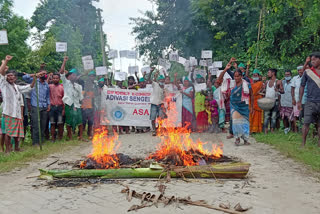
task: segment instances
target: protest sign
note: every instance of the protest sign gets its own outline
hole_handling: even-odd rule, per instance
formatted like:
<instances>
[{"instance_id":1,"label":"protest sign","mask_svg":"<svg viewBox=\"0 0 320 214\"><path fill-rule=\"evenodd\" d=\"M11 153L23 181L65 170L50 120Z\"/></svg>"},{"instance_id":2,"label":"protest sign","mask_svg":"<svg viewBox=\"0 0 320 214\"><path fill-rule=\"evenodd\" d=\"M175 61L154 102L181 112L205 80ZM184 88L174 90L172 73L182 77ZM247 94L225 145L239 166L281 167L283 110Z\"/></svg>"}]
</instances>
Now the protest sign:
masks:
<instances>
[{"instance_id":1,"label":"protest sign","mask_svg":"<svg viewBox=\"0 0 320 214\"><path fill-rule=\"evenodd\" d=\"M220 68L213 67L215 66L211 66L209 67L208 68L208 69L212 76L213 75L217 75L217 73L219 69Z\"/></svg>"},{"instance_id":2,"label":"protest sign","mask_svg":"<svg viewBox=\"0 0 320 214\"><path fill-rule=\"evenodd\" d=\"M169 55L169 61L173 61L178 62L179 60L179 56L177 51L173 51L175 52L171 52Z\"/></svg>"},{"instance_id":3,"label":"protest sign","mask_svg":"<svg viewBox=\"0 0 320 214\"><path fill-rule=\"evenodd\" d=\"M206 78L206 71L205 70L195 69L194 72L194 77L192 78L196 79L196 77L198 74L202 76L204 78Z\"/></svg>"},{"instance_id":4,"label":"protest sign","mask_svg":"<svg viewBox=\"0 0 320 214\"><path fill-rule=\"evenodd\" d=\"M144 67L141 68L141 73L144 74L144 73L149 74L151 72L151 68L148 66Z\"/></svg>"},{"instance_id":5,"label":"protest sign","mask_svg":"<svg viewBox=\"0 0 320 214\"><path fill-rule=\"evenodd\" d=\"M115 75L114 78L116 81L125 81L127 76L127 73L123 72L115 72L114 75Z\"/></svg>"},{"instance_id":6,"label":"protest sign","mask_svg":"<svg viewBox=\"0 0 320 214\"><path fill-rule=\"evenodd\" d=\"M212 57L212 51L210 50L203 50L201 56L202 59L211 59Z\"/></svg>"},{"instance_id":7,"label":"protest sign","mask_svg":"<svg viewBox=\"0 0 320 214\"><path fill-rule=\"evenodd\" d=\"M4 28L4 30L0 30L0 45L8 45L8 39L7 32Z\"/></svg>"},{"instance_id":8,"label":"protest sign","mask_svg":"<svg viewBox=\"0 0 320 214\"><path fill-rule=\"evenodd\" d=\"M97 76L101 75L105 75L109 72L108 71L106 66L101 66L103 67L96 67L96 75L99 75Z\"/></svg>"},{"instance_id":9,"label":"protest sign","mask_svg":"<svg viewBox=\"0 0 320 214\"><path fill-rule=\"evenodd\" d=\"M189 58L190 64L190 66L197 66L198 64L198 62L196 58L195 57L191 57Z\"/></svg>"},{"instance_id":10,"label":"protest sign","mask_svg":"<svg viewBox=\"0 0 320 214\"><path fill-rule=\"evenodd\" d=\"M137 72L138 74L139 70L139 66L129 66L128 69L128 73L131 74L135 74Z\"/></svg>"},{"instance_id":11,"label":"protest sign","mask_svg":"<svg viewBox=\"0 0 320 214\"><path fill-rule=\"evenodd\" d=\"M163 67L168 70L169 69L171 68L171 63L167 60L160 58L159 57L158 64L159 65Z\"/></svg>"},{"instance_id":12,"label":"protest sign","mask_svg":"<svg viewBox=\"0 0 320 214\"><path fill-rule=\"evenodd\" d=\"M208 67L213 65L212 59L208 59L207 58L206 63Z\"/></svg>"},{"instance_id":13,"label":"protest sign","mask_svg":"<svg viewBox=\"0 0 320 214\"><path fill-rule=\"evenodd\" d=\"M92 60L92 56L90 55L82 57L82 61L84 62L85 61Z\"/></svg>"},{"instance_id":14,"label":"protest sign","mask_svg":"<svg viewBox=\"0 0 320 214\"><path fill-rule=\"evenodd\" d=\"M119 52L120 54L120 58L124 58L127 57L127 52L129 51L125 50L123 50Z\"/></svg>"},{"instance_id":15,"label":"protest sign","mask_svg":"<svg viewBox=\"0 0 320 214\"><path fill-rule=\"evenodd\" d=\"M65 42L56 42L56 52L67 52L67 43Z\"/></svg>"},{"instance_id":16,"label":"protest sign","mask_svg":"<svg viewBox=\"0 0 320 214\"><path fill-rule=\"evenodd\" d=\"M131 59L137 59L138 58L138 54L137 51L128 51L127 54L126 58Z\"/></svg>"},{"instance_id":17,"label":"protest sign","mask_svg":"<svg viewBox=\"0 0 320 214\"><path fill-rule=\"evenodd\" d=\"M205 90L207 90L207 86L206 83L203 83L199 84L194 84L195 92L207 91Z\"/></svg>"},{"instance_id":18,"label":"protest sign","mask_svg":"<svg viewBox=\"0 0 320 214\"><path fill-rule=\"evenodd\" d=\"M118 58L118 51L116 50L110 50L108 54L108 58L111 59L113 59Z\"/></svg>"},{"instance_id":19,"label":"protest sign","mask_svg":"<svg viewBox=\"0 0 320 214\"><path fill-rule=\"evenodd\" d=\"M84 70L93 70L94 68L94 64L93 60L85 60L87 61L83 61L83 64Z\"/></svg>"},{"instance_id":20,"label":"protest sign","mask_svg":"<svg viewBox=\"0 0 320 214\"><path fill-rule=\"evenodd\" d=\"M213 66L217 68L222 68L222 61L214 61Z\"/></svg>"},{"instance_id":21,"label":"protest sign","mask_svg":"<svg viewBox=\"0 0 320 214\"><path fill-rule=\"evenodd\" d=\"M207 67L207 61L205 60L200 60L199 63L200 66Z\"/></svg>"},{"instance_id":22,"label":"protest sign","mask_svg":"<svg viewBox=\"0 0 320 214\"><path fill-rule=\"evenodd\" d=\"M223 77L224 80L228 79L232 79L230 75L227 73L225 73ZM224 70L220 70L218 71L217 72L217 77L221 76L220 75L223 71Z\"/></svg>"},{"instance_id":23,"label":"protest sign","mask_svg":"<svg viewBox=\"0 0 320 214\"><path fill-rule=\"evenodd\" d=\"M187 60L185 58L181 57L180 56L178 62L183 65L185 65L185 64Z\"/></svg>"}]
</instances>

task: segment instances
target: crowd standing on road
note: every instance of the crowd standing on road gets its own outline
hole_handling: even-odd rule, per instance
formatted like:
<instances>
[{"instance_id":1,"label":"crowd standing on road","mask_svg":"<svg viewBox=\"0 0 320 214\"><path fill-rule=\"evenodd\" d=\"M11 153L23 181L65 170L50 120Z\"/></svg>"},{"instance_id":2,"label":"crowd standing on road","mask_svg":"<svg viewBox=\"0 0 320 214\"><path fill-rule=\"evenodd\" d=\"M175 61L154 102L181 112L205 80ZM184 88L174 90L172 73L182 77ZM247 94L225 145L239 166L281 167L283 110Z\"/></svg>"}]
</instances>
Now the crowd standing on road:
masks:
<instances>
[{"instance_id":1,"label":"crowd standing on road","mask_svg":"<svg viewBox=\"0 0 320 214\"><path fill-rule=\"evenodd\" d=\"M100 115L101 91L105 88L116 88L142 91L148 88L152 88L150 118L152 126L146 127L112 126L113 130L119 134L142 133L151 131L152 135L156 135L157 119L166 117L165 99L166 92L179 91L182 95L182 125L195 132L208 132L212 133L229 132L228 138L235 138L235 144L239 145L242 138L245 145L250 145L249 138L250 134L263 132L267 134L280 128L280 121L282 120L285 133L302 131L303 139L302 146L306 145L306 139L312 123L319 137L318 145L320 148L320 52L313 52L306 60L304 64L297 66L298 75L292 77L292 70L286 70L282 80L277 79L277 69L271 67L267 72L266 78L258 69L254 69L251 76L249 70L249 64L237 63L236 59L232 58L221 73L215 77L209 72L204 77L200 74L194 75L194 67L189 75L178 79L176 73L173 82L165 71L161 76L159 70L152 68L149 74L144 73L143 77L129 76L127 85L122 81L113 81L111 77L97 78L95 70L81 75L76 69L64 70L69 57L65 57L59 72L48 73L43 64L36 74L20 74L8 67L12 56L7 55L0 66L1 114L1 148L3 152L20 151L20 143L24 138L27 131L31 130L32 143L35 147L45 140L57 141L63 139L64 130L66 126L67 134L67 140L71 140L73 134L77 134L79 140L86 140L82 134L86 128L89 139L92 139L95 130L100 127ZM273 99L274 103L268 110L262 110L257 101L263 98ZM226 124L230 124L227 131ZM17 76L22 76L21 80Z\"/></svg>"}]
</instances>

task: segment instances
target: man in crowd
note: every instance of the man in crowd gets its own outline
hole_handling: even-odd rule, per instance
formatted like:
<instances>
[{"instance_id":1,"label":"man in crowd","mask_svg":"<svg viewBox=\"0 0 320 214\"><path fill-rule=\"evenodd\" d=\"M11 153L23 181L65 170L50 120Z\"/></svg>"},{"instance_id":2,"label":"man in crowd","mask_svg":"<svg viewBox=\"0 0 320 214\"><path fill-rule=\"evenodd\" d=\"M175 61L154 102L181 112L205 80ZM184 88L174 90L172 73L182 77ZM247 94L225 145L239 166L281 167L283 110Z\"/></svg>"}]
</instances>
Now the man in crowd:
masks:
<instances>
[{"instance_id":1,"label":"man in crowd","mask_svg":"<svg viewBox=\"0 0 320 214\"><path fill-rule=\"evenodd\" d=\"M75 129L78 125L79 133L79 140L83 140L83 129L81 107L81 101L83 100L82 87L77 83L76 82L78 79L77 75L77 71L76 69L72 69L68 74L65 70L65 66L67 61L68 61L68 57L66 56L60 69L61 78L63 83L64 93L63 101L65 105L65 110L67 130L68 140L72 140L72 129Z\"/></svg>"},{"instance_id":2,"label":"man in crowd","mask_svg":"<svg viewBox=\"0 0 320 214\"><path fill-rule=\"evenodd\" d=\"M304 71L303 66L304 65L301 65L297 67L298 75L292 78L291 91L292 100L293 110L293 121L292 126L293 124L292 130L295 132L299 131L298 130L296 122L300 115L300 112L297 106L297 102L299 102L299 92L301 83L301 79Z\"/></svg>"},{"instance_id":3,"label":"man in crowd","mask_svg":"<svg viewBox=\"0 0 320 214\"><path fill-rule=\"evenodd\" d=\"M302 134L303 134L302 147L304 147L306 143L307 136L309 131L310 123L316 123L318 128L318 137L319 135L318 144L319 148L320 146L320 90L320 52L315 52L310 55L311 65L313 66L309 69L305 70L301 80L301 84L299 92L299 98L298 105L300 110L302 109L301 102L304 92L304 88L307 87L307 101L305 105L304 114L304 124Z\"/></svg>"},{"instance_id":4,"label":"man in crowd","mask_svg":"<svg viewBox=\"0 0 320 214\"><path fill-rule=\"evenodd\" d=\"M266 82L264 87L265 87L266 92L265 97L268 98L273 99L275 100L275 104L273 108L272 109L268 111L264 111L264 130L266 135L268 132L268 126L270 121L268 120L271 120L271 132L273 132L276 127L277 116L279 109L278 93L283 93L283 87L281 81L277 79L276 74L277 76L277 69L269 69L268 74L269 81Z\"/></svg>"},{"instance_id":5,"label":"man in crowd","mask_svg":"<svg viewBox=\"0 0 320 214\"><path fill-rule=\"evenodd\" d=\"M31 91L34 86L36 78L34 78L33 82L29 85L23 86L19 86L15 84L16 78L16 72L12 70L9 72L7 64L13 57L8 55L2 62L0 69L0 89L2 94L3 104L3 109L2 116L4 117L5 125L5 133L5 139L6 153L10 153L12 148L11 143L11 138L14 138L15 144L15 151L20 151L19 144L19 138L24 138L24 130L23 125L21 108L21 104L24 100L21 100L21 94L27 92Z\"/></svg>"},{"instance_id":6,"label":"man in crowd","mask_svg":"<svg viewBox=\"0 0 320 214\"><path fill-rule=\"evenodd\" d=\"M39 141L43 142L46 128L48 123L48 117L50 110L50 91L48 83L46 81L47 77L47 73L46 70L41 70L38 74L39 77L37 81L37 89L33 88L31 92L31 110L32 132L32 144L35 145L39 145ZM31 75L27 74L22 77L25 82L30 83L31 83L34 75ZM40 119L38 117L37 102L40 102L39 103ZM41 139L39 139L39 131L41 134ZM38 90L38 101L37 100L37 94L36 90ZM40 128L38 125L39 123L38 118L40 121Z\"/></svg>"},{"instance_id":7,"label":"man in crowd","mask_svg":"<svg viewBox=\"0 0 320 214\"><path fill-rule=\"evenodd\" d=\"M94 82L96 78L96 74L95 71L90 71L88 75L88 80L84 82L84 88L82 94L83 92L84 100L83 98L81 107L82 111L83 129L85 129L86 125L87 123L88 125L88 129L87 133L89 137L89 139L92 139L93 135L94 114L94 102L95 96L98 96L98 89L96 83Z\"/></svg>"},{"instance_id":8,"label":"man in crowd","mask_svg":"<svg viewBox=\"0 0 320 214\"><path fill-rule=\"evenodd\" d=\"M50 91L50 97L51 107L50 114L51 134L51 138L54 143L56 139L56 129L58 126L58 137L60 141L63 137L64 125L63 121L63 117L65 113L65 107L63 102L64 92L63 86L60 83L60 74L55 72L52 76L52 84L49 85Z\"/></svg>"},{"instance_id":9,"label":"man in crowd","mask_svg":"<svg viewBox=\"0 0 320 214\"><path fill-rule=\"evenodd\" d=\"M290 122L293 120L292 115L293 110L292 101L291 89L292 83L291 84L292 75L291 70L286 70L285 73L285 78L282 82L283 90L284 88L284 93L280 95L280 115L283 120L283 123L285 128L284 132L287 134L290 130Z\"/></svg>"}]
</instances>

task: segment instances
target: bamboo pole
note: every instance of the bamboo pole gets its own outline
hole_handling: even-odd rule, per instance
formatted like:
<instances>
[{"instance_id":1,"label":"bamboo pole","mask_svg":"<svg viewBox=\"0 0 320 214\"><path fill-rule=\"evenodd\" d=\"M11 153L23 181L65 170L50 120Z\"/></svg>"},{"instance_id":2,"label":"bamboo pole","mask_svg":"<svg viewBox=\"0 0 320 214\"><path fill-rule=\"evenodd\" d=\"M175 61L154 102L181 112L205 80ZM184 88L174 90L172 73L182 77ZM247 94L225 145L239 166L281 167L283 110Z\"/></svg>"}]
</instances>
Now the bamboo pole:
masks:
<instances>
[{"instance_id":1,"label":"bamboo pole","mask_svg":"<svg viewBox=\"0 0 320 214\"><path fill-rule=\"evenodd\" d=\"M260 10L259 25L258 29L257 44L257 50L255 62L255 68L257 68L258 61L259 47L260 35L261 29L262 15L263 9Z\"/></svg>"},{"instance_id":2,"label":"bamboo pole","mask_svg":"<svg viewBox=\"0 0 320 214\"><path fill-rule=\"evenodd\" d=\"M39 134L39 143L40 149L42 152L42 141L41 128L40 124L41 124L40 120L40 116L39 101L39 91L38 84L37 73L35 73L35 77L33 78L36 78L35 86L37 101L37 114Z\"/></svg>"}]
</instances>

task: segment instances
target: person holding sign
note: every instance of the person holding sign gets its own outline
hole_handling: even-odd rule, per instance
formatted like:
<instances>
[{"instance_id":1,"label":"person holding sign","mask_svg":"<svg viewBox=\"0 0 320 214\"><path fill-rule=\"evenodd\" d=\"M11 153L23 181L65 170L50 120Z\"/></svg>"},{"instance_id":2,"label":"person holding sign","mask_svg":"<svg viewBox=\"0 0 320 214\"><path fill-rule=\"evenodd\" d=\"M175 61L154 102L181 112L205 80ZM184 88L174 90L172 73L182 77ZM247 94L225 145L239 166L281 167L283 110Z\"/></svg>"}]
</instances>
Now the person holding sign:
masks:
<instances>
[{"instance_id":1,"label":"person holding sign","mask_svg":"<svg viewBox=\"0 0 320 214\"><path fill-rule=\"evenodd\" d=\"M73 69L69 72L65 71L65 67L67 60L68 62L68 58L66 55L60 69L61 78L63 83L64 90L64 94L63 101L65 105L65 114L66 118L67 130L68 140L72 140L72 129L75 129L77 125L79 129L79 140L83 140L83 128L82 121L81 104L80 104L83 99L82 88L78 83L76 83L77 79L78 79L76 74L78 70L74 69Z\"/></svg>"},{"instance_id":2,"label":"person holding sign","mask_svg":"<svg viewBox=\"0 0 320 214\"><path fill-rule=\"evenodd\" d=\"M23 102L21 94L30 92L34 86L37 78L35 77L30 85L23 86L19 86L15 84L16 78L16 72L12 70L8 72L8 68L7 63L14 57L7 55L5 59L2 63L0 67L0 89L2 94L3 102L3 110L2 114L5 130L1 130L6 132L5 139L6 153L10 153L12 149L11 142L12 137L15 142L15 151L20 151L19 144L19 138L24 138L24 132L22 116L21 107L21 103Z\"/></svg>"}]
</instances>

